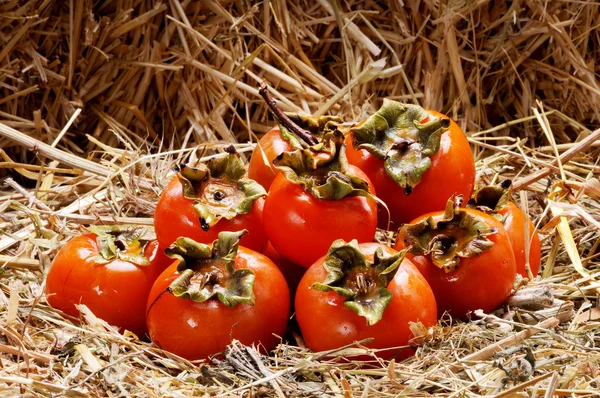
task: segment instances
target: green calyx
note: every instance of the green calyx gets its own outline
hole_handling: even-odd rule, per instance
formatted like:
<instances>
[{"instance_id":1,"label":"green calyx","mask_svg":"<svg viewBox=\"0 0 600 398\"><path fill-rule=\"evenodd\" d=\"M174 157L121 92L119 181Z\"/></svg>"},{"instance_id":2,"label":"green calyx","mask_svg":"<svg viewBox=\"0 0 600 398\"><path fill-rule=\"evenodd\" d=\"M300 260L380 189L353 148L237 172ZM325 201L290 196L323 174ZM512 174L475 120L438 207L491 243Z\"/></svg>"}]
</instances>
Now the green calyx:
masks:
<instances>
[{"instance_id":1,"label":"green calyx","mask_svg":"<svg viewBox=\"0 0 600 398\"><path fill-rule=\"evenodd\" d=\"M99 248L99 252L94 259L97 264L105 264L117 259L130 262L139 266L146 266L150 264L150 260L144 254L144 249L149 242L156 240L156 236L153 227L149 226L129 225L121 225L99 226L93 225L85 228L90 232L96 235L96 241Z\"/></svg>"},{"instance_id":2,"label":"green calyx","mask_svg":"<svg viewBox=\"0 0 600 398\"><path fill-rule=\"evenodd\" d=\"M266 191L260 184L246 177L246 171L243 163L238 154L231 148L226 156L211 159L205 164L201 164L197 167L181 166L178 177L183 186L183 193L185 197L194 201L194 208L200 219L202 229L206 231L216 224L222 218L229 220L240 214L245 214L249 212L257 199L266 195Z\"/></svg>"},{"instance_id":3,"label":"green calyx","mask_svg":"<svg viewBox=\"0 0 600 398\"><path fill-rule=\"evenodd\" d=\"M178 238L175 243L165 250L166 255L179 261L178 270L180 275L169 287L169 292L178 298L190 299L196 302L204 302L214 297L230 308L238 304L245 304L254 305L255 300L253 290L255 275L252 270L244 268L238 269L234 267L240 239L248 232L245 230L237 232L221 232L211 246L199 243L189 238L183 237Z\"/></svg>"},{"instance_id":4,"label":"green calyx","mask_svg":"<svg viewBox=\"0 0 600 398\"><path fill-rule=\"evenodd\" d=\"M355 149L365 149L378 158L384 161L384 167L387 175L394 181L403 188L407 195L411 193L413 189L421 180L423 175L431 166L431 157L439 151L441 135L450 127L450 119L435 117L420 106L409 104L404 104L391 100L385 99L380 109L361 124L350 129Z\"/></svg>"},{"instance_id":5,"label":"green calyx","mask_svg":"<svg viewBox=\"0 0 600 398\"><path fill-rule=\"evenodd\" d=\"M319 144L306 149L302 149L290 152L285 152L278 156L273 162L276 168L280 170L288 180L303 187L308 192L317 199L332 200L337 200L353 196L363 196L372 197L367 181L364 180L353 174L350 170L345 152L344 135L337 130Z\"/></svg>"},{"instance_id":6,"label":"green calyx","mask_svg":"<svg viewBox=\"0 0 600 398\"><path fill-rule=\"evenodd\" d=\"M404 240L405 247L409 247L413 254L429 256L433 264L447 273L454 271L459 267L461 259L474 257L491 248L494 244L487 236L497 233L496 229L487 224L483 218L456 206L455 198L451 198L448 202L443 217L436 222L432 216L414 224L406 224L399 230L399 238Z\"/></svg>"},{"instance_id":7,"label":"green calyx","mask_svg":"<svg viewBox=\"0 0 600 398\"><path fill-rule=\"evenodd\" d=\"M302 115L296 113L286 112L285 115L298 127L309 133L315 140L319 140L328 134L333 133L342 121L341 117L328 115L326 116L315 117ZM287 141L288 141L294 150L309 148L313 143L304 141L303 137L299 136L287 127L285 123L286 122L278 121L278 125L280 129L282 137Z\"/></svg>"},{"instance_id":8,"label":"green calyx","mask_svg":"<svg viewBox=\"0 0 600 398\"><path fill-rule=\"evenodd\" d=\"M369 326L373 325L382 319L385 310L392 299L392 293L386 288L394 277L405 255L406 249L391 255L384 254L382 249L378 248L374 255L374 259L371 263L360 250L356 239L348 243L340 239L334 242L328 252L324 267L327 272L327 276L323 282L314 283L310 288L325 292L332 291L345 298L344 306L359 315L365 318Z\"/></svg>"},{"instance_id":9,"label":"green calyx","mask_svg":"<svg viewBox=\"0 0 600 398\"><path fill-rule=\"evenodd\" d=\"M512 192L511 188L512 184L510 180L505 180L497 185L490 185L479 188L468 202L467 206L488 213L496 213L500 211L508 205Z\"/></svg>"}]
</instances>

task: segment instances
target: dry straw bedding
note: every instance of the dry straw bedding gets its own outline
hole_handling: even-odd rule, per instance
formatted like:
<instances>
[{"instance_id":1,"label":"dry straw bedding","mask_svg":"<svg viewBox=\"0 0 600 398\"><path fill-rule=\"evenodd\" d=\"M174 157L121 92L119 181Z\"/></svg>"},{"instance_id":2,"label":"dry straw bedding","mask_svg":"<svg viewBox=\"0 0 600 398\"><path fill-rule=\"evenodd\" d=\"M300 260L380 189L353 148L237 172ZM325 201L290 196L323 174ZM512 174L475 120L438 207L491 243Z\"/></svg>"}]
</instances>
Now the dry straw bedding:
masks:
<instances>
[{"instance_id":1,"label":"dry straw bedding","mask_svg":"<svg viewBox=\"0 0 600 398\"><path fill-rule=\"evenodd\" d=\"M119 0L21 1L0 1L0 176L5 182L0 189L0 318L0 395L5 396L255 396L544 396L598 396L600 376L600 306L598 167L600 8L597 2L568 0L472 1L283 1L183 1ZM339 359L362 348L357 346L331 353L310 353L295 333L269 357L235 343L222 359L206 364L189 363L115 331L84 310L85 324L64 318L47 306L43 294L43 276L58 248L87 222L151 222L154 205L174 163L217 154L224 143L235 143L247 155L257 136L274 124L257 92L257 83L267 81L281 109L316 114L342 114L348 121L360 119L387 97L420 104L452 115L468 133L477 161L479 183L512 177L520 190L515 198L543 231L543 271L497 314L476 314L470 323L443 324L419 333L417 355L401 363L376 361L368 365ZM528 348L535 358L534 368L528 367Z\"/></svg>"}]
</instances>

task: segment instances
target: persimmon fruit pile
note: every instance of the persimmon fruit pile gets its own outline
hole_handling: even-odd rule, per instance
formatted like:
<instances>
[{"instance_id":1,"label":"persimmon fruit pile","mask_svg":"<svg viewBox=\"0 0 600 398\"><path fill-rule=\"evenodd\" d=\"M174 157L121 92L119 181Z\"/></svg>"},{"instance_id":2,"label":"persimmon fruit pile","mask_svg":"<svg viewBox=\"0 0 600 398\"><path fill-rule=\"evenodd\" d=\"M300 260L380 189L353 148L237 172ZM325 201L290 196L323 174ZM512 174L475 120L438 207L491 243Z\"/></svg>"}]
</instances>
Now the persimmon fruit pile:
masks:
<instances>
[{"instance_id":1,"label":"persimmon fruit pile","mask_svg":"<svg viewBox=\"0 0 600 398\"><path fill-rule=\"evenodd\" d=\"M279 124L259 139L247 167L232 145L205 162L181 165L159 197L154 216L154 227L126 226L93 226L64 245L55 258L46 277L47 303L73 317L79 317L78 303L85 305L96 315L123 331L130 331L161 348L193 361L221 354L233 338L271 351L285 335L292 303L305 344L314 351L330 350L370 338L367 345L383 358L401 358L412 353L412 322L429 328L446 312L456 318L467 318L474 310L492 311L499 307L512 291L517 273L529 278L536 276L540 266L540 241L534 224L510 199L510 186L507 182L475 190L475 166L467 138L458 125L441 113L385 99L380 109L361 121L347 122L341 115L313 117L280 112L264 85L259 90ZM394 248L374 241L377 228L398 231Z\"/></svg>"}]
</instances>

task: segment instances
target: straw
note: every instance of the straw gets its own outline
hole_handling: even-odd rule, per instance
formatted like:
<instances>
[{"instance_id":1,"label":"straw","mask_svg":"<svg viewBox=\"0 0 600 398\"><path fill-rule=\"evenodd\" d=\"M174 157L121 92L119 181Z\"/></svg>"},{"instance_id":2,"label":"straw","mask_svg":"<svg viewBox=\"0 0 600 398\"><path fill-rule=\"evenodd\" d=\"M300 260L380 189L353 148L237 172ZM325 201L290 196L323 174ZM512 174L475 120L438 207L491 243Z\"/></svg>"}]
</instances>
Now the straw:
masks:
<instances>
[{"instance_id":1,"label":"straw","mask_svg":"<svg viewBox=\"0 0 600 398\"><path fill-rule=\"evenodd\" d=\"M591 1L529 0L513 3L480 1L352 2L334 0L257 2L168 0L154 2L32 0L0 4L0 210L0 388L5 396L277 396L325 396L344 397L393 396L437 397L520 396L597 396L600 355L600 261L599 250L600 90L597 56L600 50L600 4ZM384 362L363 341L328 352L311 353L294 327L270 355L234 340L223 355L207 361L186 361L128 333L122 335L83 306L81 321L49 307L44 294L44 277L57 251L88 224L152 224L155 206L177 163L221 157L225 147L233 144L246 162L258 138L276 124L258 91L264 81L279 109L305 114L341 116L348 125L362 120L380 106L384 97L414 103L449 114L466 132L475 157L478 185L511 178L517 202L541 231L543 270L518 284L518 291L493 313L475 312L469 322L444 318L434 327L412 324L414 356ZM522 363L527 348L535 358L535 366L521 380L502 371ZM380 231L383 242L393 237Z\"/></svg>"}]
</instances>

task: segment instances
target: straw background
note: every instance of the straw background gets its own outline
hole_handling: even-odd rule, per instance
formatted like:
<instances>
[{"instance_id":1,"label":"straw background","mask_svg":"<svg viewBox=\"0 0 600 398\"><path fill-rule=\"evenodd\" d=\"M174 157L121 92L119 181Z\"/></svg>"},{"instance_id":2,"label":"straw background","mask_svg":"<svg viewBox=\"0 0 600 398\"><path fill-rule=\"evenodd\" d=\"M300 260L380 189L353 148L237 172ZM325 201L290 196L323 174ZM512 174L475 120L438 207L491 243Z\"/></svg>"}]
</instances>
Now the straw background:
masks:
<instances>
[{"instance_id":1,"label":"straw background","mask_svg":"<svg viewBox=\"0 0 600 398\"><path fill-rule=\"evenodd\" d=\"M216 140L247 140L250 133L263 133L272 123L255 88L263 79L274 88L284 110L342 114L350 118L363 116L361 111L378 105L381 97L397 98L445 112L458 120L467 131L477 131L530 115L536 99L543 99L546 109L555 109L584 124L598 122L598 70L600 7L596 2L560 1L436 1L382 2L368 1L344 2L326 0L299 2L272 1L252 5L252 1L79 1L61 2L39 1L6 1L1 8L2 47L0 54L2 72L0 120L50 144L78 107L83 111L61 144L68 147L72 138L82 149L94 147L79 137L86 133L108 144L116 144L120 135L139 145L144 139L156 146L161 142L177 146ZM540 134L530 122L503 132L533 139ZM558 137L570 142L578 136L567 124L559 121Z\"/></svg>"}]
</instances>

